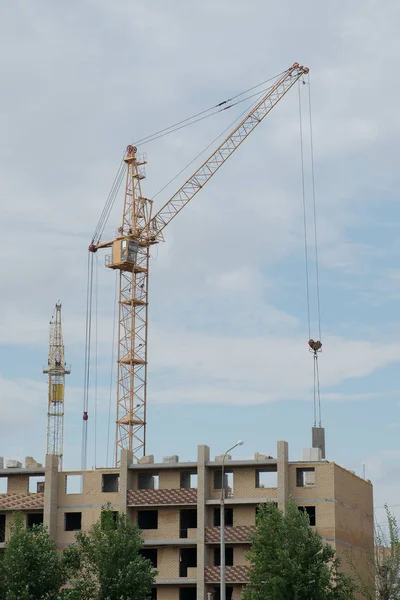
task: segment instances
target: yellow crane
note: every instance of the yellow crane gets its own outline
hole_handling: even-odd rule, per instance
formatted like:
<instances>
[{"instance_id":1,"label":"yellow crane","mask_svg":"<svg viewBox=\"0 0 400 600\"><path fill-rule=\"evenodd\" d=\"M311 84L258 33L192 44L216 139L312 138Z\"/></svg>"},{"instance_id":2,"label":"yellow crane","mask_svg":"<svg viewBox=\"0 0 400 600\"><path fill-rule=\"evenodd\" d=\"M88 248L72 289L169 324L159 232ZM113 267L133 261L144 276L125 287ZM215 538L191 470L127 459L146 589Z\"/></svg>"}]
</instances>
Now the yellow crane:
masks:
<instances>
[{"instance_id":1,"label":"yellow crane","mask_svg":"<svg viewBox=\"0 0 400 600\"><path fill-rule=\"evenodd\" d=\"M144 167L146 160L139 155L136 147L128 145L124 159L127 166L123 216L116 239L104 242L93 239L88 251L95 252L101 248L111 248L111 253L106 256L105 264L109 269L119 270L119 300L118 355L115 461L118 465L120 449L125 448L132 450L134 459L138 459L145 453L146 441L147 368L148 326L148 287L151 246L164 240L162 231L202 188L297 81L309 71L295 62L270 88L219 146L153 217L153 201L142 196L141 182L144 177ZM87 421L87 411L83 418Z\"/></svg>"},{"instance_id":2,"label":"yellow crane","mask_svg":"<svg viewBox=\"0 0 400 600\"><path fill-rule=\"evenodd\" d=\"M65 375L70 374L70 368L67 369L64 358L64 349L62 331L61 308L61 303L58 302L50 322L49 349L48 362L47 366L43 369L43 373L48 375L48 411L47 434L47 447L46 454L52 454L58 456L59 464L59 470L62 471L63 447L64 417L64 401Z\"/></svg>"}]
</instances>

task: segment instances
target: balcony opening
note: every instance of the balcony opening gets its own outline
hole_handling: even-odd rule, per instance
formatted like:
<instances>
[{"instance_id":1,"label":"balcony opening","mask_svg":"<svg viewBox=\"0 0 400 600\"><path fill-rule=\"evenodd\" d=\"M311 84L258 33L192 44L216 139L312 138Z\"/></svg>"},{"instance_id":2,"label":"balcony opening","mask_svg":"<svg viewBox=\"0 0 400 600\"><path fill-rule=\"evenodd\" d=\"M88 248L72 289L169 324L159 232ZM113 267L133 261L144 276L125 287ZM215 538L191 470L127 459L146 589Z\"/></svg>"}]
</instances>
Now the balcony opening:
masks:
<instances>
[{"instance_id":1,"label":"balcony opening","mask_svg":"<svg viewBox=\"0 0 400 600\"><path fill-rule=\"evenodd\" d=\"M180 587L179 590L179 600L196 600L196 587L192 586L188 586L186 587Z\"/></svg>"},{"instance_id":2,"label":"balcony opening","mask_svg":"<svg viewBox=\"0 0 400 600\"><path fill-rule=\"evenodd\" d=\"M179 577L188 577L187 570L190 567L197 567L197 548L180 548L180 564Z\"/></svg>"},{"instance_id":3,"label":"balcony opening","mask_svg":"<svg viewBox=\"0 0 400 600\"><path fill-rule=\"evenodd\" d=\"M231 507L225 507L225 526L233 526L233 508ZM214 508L213 515L213 522L214 526L220 526L220 508L218 507L219 508Z\"/></svg>"},{"instance_id":4,"label":"balcony opening","mask_svg":"<svg viewBox=\"0 0 400 600\"><path fill-rule=\"evenodd\" d=\"M197 489L197 482L198 480L197 473L192 472L188 471L181 471L180 474L180 488L187 489Z\"/></svg>"},{"instance_id":5,"label":"balcony opening","mask_svg":"<svg viewBox=\"0 0 400 600\"><path fill-rule=\"evenodd\" d=\"M315 467L308 467L306 468L296 468L296 487L306 487L315 486L316 484Z\"/></svg>"},{"instance_id":6,"label":"balcony opening","mask_svg":"<svg viewBox=\"0 0 400 600\"><path fill-rule=\"evenodd\" d=\"M44 491L45 478L44 476L38 477L34 476L30 476L29 479L29 483L28 487L29 493L43 493Z\"/></svg>"},{"instance_id":7,"label":"balcony opening","mask_svg":"<svg viewBox=\"0 0 400 600\"><path fill-rule=\"evenodd\" d=\"M119 490L119 475L117 474L103 474L102 477L102 491L103 493L112 492L118 492Z\"/></svg>"},{"instance_id":8,"label":"balcony opening","mask_svg":"<svg viewBox=\"0 0 400 600\"><path fill-rule=\"evenodd\" d=\"M228 566L233 566L233 547L226 547L225 550L225 565ZM220 548L214 548L214 553L213 562L214 566L219 566L221 565L220 558Z\"/></svg>"},{"instance_id":9,"label":"balcony opening","mask_svg":"<svg viewBox=\"0 0 400 600\"><path fill-rule=\"evenodd\" d=\"M224 474L224 481L225 497L229 498L233 496L233 472L225 471ZM218 469L214 471L214 489L221 489L222 485L221 486L222 480L222 469Z\"/></svg>"},{"instance_id":10,"label":"balcony opening","mask_svg":"<svg viewBox=\"0 0 400 600\"><path fill-rule=\"evenodd\" d=\"M277 470L276 466L272 466L271 468L267 469L257 469L255 473L255 488L273 488L277 487Z\"/></svg>"},{"instance_id":11,"label":"balcony opening","mask_svg":"<svg viewBox=\"0 0 400 600\"><path fill-rule=\"evenodd\" d=\"M157 600L157 589L158 588L154 587L152 588L151 589L151 599L149 600Z\"/></svg>"},{"instance_id":12,"label":"balcony opening","mask_svg":"<svg viewBox=\"0 0 400 600\"><path fill-rule=\"evenodd\" d=\"M4 514L0 514L0 543L4 543L5 542L5 538L6 520L6 515Z\"/></svg>"},{"instance_id":13,"label":"balcony opening","mask_svg":"<svg viewBox=\"0 0 400 600\"><path fill-rule=\"evenodd\" d=\"M8 478L7 476L5 477L0 477L0 494L7 494L8 492Z\"/></svg>"},{"instance_id":14,"label":"balcony opening","mask_svg":"<svg viewBox=\"0 0 400 600\"><path fill-rule=\"evenodd\" d=\"M158 510L139 510L137 514L137 523L140 529L158 529Z\"/></svg>"},{"instance_id":15,"label":"balcony opening","mask_svg":"<svg viewBox=\"0 0 400 600\"><path fill-rule=\"evenodd\" d=\"M157 549L155 548L143 548L140 550L140 554L151 562L153 568L157 568L157 557L158 559L157 553Z\"/></svg>"},{"instance_id":16,"label":"balcony opening","mask_svg":"<svg viewBox=\"0 0 400 600\"><path fill-rule=\"evenodd\" d=\"M27 528L30 528L36 525L42 525L43 523L43 513L28 513L26 516L26 522Z\"/></svg>"},{"instance_id":17,"label":"balcony opening","mask_svg":"<svg viewBox=\"0 0 400 600\"><path fill-rule=\"evenodd\" d=\"M197 509L181 509L180 512L180 538L188 538L188 531L186 530L193 528L197 528Z\"/></svg>"},{"instance_id":18,"label":"balcony opening","mask_svg":"<svg viewBox=\"0 0 400 600\"><path fill-rule=\"evenodd\" d=\"M138 477L138 490L154 490L159 489L159 477L157 473L149 472L139 472Z\"/></svg>"},{"instance_id":19,"label":"balcony opening","mask_svg":"<svg viewBox=\"0 0 400 600\"><path fill-rule=\"evenodd\" d=\"M310 527L311 526L315 526L316 524L316 507L314 506L299 506L298 509L303 512L306 512L309 518Z\"/></svg>"},{"instance_id":20,"label":"balcony opening","mask_svg":"<svg viewBox=\"0 0 400 600\"><path fill-rule=\"evenodd\" d=\"M70 475L65 475L65 494L81 494L83 490L83 478L82 474L74 474Z\"/></svg>"},{"instance_id":21,"label":"balcony opening","mask_svg":"<svg viewBox=\"0 0 400 600\"><path fill-rule=\"evenodd\" d=\"M232 600L233 596L233 587L231 586L226 586L226 600ZM213 594L212 593L213 600L220 600L220 587L218 586L219 587L214 587Z\"/></svg>"},{"instance_id":22,"label":"balcony opening","mask_svg":"<svg viewBox=\"0 0 400 600\"><path fill-rule=\"evenodd\" d=\"M76 531L81 530L82 520L82 513L80 512L66 512L64 516L65 520L64 523L64 527L65 531Z\"/></svg>"}]
</instances>

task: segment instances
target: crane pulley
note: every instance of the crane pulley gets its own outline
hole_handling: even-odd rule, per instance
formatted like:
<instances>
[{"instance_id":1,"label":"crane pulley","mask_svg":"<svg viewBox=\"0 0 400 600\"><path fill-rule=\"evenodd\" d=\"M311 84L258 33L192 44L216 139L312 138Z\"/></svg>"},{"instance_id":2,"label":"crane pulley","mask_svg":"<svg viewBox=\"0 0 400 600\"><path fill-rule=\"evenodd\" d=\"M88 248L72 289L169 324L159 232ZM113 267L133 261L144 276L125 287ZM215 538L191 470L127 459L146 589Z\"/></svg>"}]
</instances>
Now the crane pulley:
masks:
<instances>
[{"instance_id":1,"label":"crane pulley","mask_svg":"<svg viewBox=\"0 0 400 600\"><path fill-rule=\"evenodd\" d=\"M123 215L117 236L114 240L101 242L94 239L89 247L90 253L102 248L111 248L111 253L106 256L106 267L119 271L118 368L116 426L115 463L119 464L119 451L124 447L132 451L134 459L139 459L145 451L146 440L147 368L148 322L148 285L151 246L163 240L163 230L204 186L301 77L308 72L308 68L295 63L284 72L219 146L153 217L153 201L142 196L141 183L145 176L144 168L146 161L134 146L128 146L124 158L127 167Z\"/></svg>"}]
</instances>

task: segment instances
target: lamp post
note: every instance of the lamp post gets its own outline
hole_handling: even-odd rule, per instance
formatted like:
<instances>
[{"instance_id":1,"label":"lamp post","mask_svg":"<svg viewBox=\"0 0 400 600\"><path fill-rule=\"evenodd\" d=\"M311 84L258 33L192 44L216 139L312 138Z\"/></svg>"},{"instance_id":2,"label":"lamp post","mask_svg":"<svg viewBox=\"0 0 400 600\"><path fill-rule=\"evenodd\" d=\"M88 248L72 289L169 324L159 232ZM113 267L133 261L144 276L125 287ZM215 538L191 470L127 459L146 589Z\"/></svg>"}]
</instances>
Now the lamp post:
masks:
<instances>
[{"instance_id":1,"label":"lamp post","mask_svg":"<svg viewBox=\"0 0 400 600\"><path fill-rule=\"evenodd\" d=\"M226 591L225 560L225 534L224 530L225 526L225 495L224 474L224 470L225 460L228 453L232 450L238 446L243 445L243 441L239 440L236 444L227 450L223 456L221 472L222 476L221 483L220 514L220 600L226 600Z\"/></svg>"}]
</instances>

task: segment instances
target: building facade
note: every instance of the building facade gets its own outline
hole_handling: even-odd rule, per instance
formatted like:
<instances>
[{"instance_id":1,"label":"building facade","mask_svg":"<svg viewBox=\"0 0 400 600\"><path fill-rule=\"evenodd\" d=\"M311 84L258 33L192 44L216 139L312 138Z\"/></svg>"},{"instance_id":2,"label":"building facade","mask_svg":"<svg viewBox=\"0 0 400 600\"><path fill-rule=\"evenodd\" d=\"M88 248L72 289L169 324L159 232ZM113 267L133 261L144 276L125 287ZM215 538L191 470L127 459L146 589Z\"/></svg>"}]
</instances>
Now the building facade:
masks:
<instances>
[{"instance_id":1,"label":"building facade","mask_svg":"<svg viewBox=\"0 0 400 600\"><path fill-rule=\"evenodd\" d=\"M27 527L43 521L61 549L72 543L78 530L87 530L99 518L102 507L109 503L114 511L125 512L141 529L144 542L143 552L159 570L152 596L158 600L204 600L212 593L215 600L219 599L219 578L220 500L222 483L225 488L225 523L227 600L238 600L247 578L246 552L250 549L251 534L254 530L257 505L263 502L275 502L282 510L290 496L309 514L310 525L318 530L326 543L332 544L343 558L343 569L348 569L347 550L362 568L367 551L373 550L373 492L371 483L334 463L321 459L315 449L305 453L303 461L288 462L288 443L281 441L277 443L277 457L256 454L253 460L236 460L226 457L224 478L222 482L222 457L211 460L208 446L199 446L197 462L180 462L176 456L168 457L158 464L150 455L133 464L130 451L123 451L120 469L102 469L72 472L57 472L57 457L47 455L45 468L30 460L24 469L19 465L0 470L0 550L5 545L13 512L22 511L26 516Z\"/></svg>"}]
</instances>

